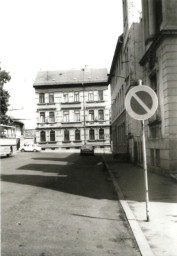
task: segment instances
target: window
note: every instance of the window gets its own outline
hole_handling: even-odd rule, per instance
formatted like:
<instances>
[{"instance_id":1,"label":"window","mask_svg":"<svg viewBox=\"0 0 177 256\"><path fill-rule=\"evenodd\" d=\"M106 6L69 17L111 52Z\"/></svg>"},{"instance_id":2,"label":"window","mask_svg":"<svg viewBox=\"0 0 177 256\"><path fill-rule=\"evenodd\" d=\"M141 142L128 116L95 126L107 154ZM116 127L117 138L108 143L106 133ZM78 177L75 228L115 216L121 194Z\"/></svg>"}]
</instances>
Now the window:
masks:
<instances>
[{"instance_id":1,"label":"window","mask_svg":"<svg viewBox=\"0 0 177 256\"><path fill-rule=\"evenodd\" d=\"M150 149L151 157L151 165L154 166L160 167L160 150L158 149Z\"/></svg>"},{"instance_id":2,"label":"window","mask_svg":"<svg viewBox=\"0 0 177 256\"><path fill-rule=\"evenodd\" d=\"M88 94L88 101L94 101L94 96L93 91L89 91Z\"/></svg>"},{"instance_id":3,"label":"window","mask_svg":"<svg viewBox=\"0 0 177 256\"><path fill-rule=\"evenodd\" d=\"M91 140L95 140L95 134L94 129L91 128L89 131L89 139Z\"/></svg>"},{"instance_id":4,"label":"window","mask_svg":"<svg viewBox=\"0 0 177 256\"><path fill-rule=\"evenodd\" d=\"M99 130L99 139L102 140L104 139L104 130L105 129L101 128Z\"/></svg>"},{"instance_id":5,"label":"window","mask_svg":"<svg viewBox=\"0 0 177 256\"><path fill-rule=\"evenodd\" d=\"M68 93L65 93L63 94L64 102L68 102Z\"/></svg>"},{"instance_id":6,"label":"window","mask_svg":"<svg viewBox=\"0 0 177 256\"><path fill-rule=\"evenodd\" d=\"M155 11L154 10L155 22L155 28L157 33L160 29L160 25L162 21L162 0L155 0L157 1L153 1L153 5L154 5L153 7Z\"/></svg>"},{"instance_id":7,"label":"window","mask_svg":"<svg viewBox=\"0 0 177 256\"><path fill-rule=\"evenodd\" d=\"M89 110L89 121L93 121L94 119L94 110Z\"/></svg>"},{"instance_id":8,"label":"window","mask_svg":"<svg viewBox=\"0 0 177 256\"><path fill-rule=\"evenodd\" d=\"M98 90L98 99L99 101L103 100L103 90Z\"/></svg>"},{"instance_id":9,"label":"window","mask_svg":"<svg viewBox=\"0 0 177 256\"><path fill-rule=\"evenodd\" d=\"M55 131L51 130L53 131L50 131L50 141L55 141Z\"/></svg>"},{"instance_id":10,"label":"window","mask_svg":"<svg viewBox=\"0 0 177 256\"><path fill-rule=\"evenodd\" d=\"M151 87L155 92L157 95L157 78L156 74L153 74L150 78Z\"/></svg>"},{"instance_id":11,"label":"window","mask_svg":"<svg viewBox=\"0 0 177 256\"><path fill-rule=\"evenodd\" d=\"M80 121L80 111L76 110L78 111L74 111L74 121L77 121L75 122Z\"/></svg>"},{"instance_id":12,"label":"window","mask_svg":"<svg viewBox=\"0 0 177 256\"><path fill-rule=\"evenodd\" d=\"M69 122L69 112L68 111L64 111L63 114L63 121L65 122Z\"/></svg>"},{"instance_id":13,"label":"window","mask_svg":"<svg viewBox=\"0 0 177 256\"><path fill-rule=\"evenodd\" d=\"M40 93L39 96L39 103L45 103L45 94L44 93Z\"/></svg>"},{"instance_id":14,"label":"window","mask_svg":"<svg viewBox=\"0 0 177 256\"><path fill-rule=\"evenodd\" d=\"M159 124L157 125L153 125L149 127L150 137L151 138L160 138L161 136L161 125Z\"/></svg>"},{"instance_id":15,"label":"window","mask_svg":"<svg viewBox=\"0 0 177 256\"><path fill-rule=\"evenodd\" d=\"M69 141L69 130L65 130L64 133L64 141Z\"/></svg>"},{"instance_id":16,"label":"window","mask_svg":"<svg viewBox=\"0 0 177 256\"><path fill-rule=\"evenodd\" d=\"M117 140L120 146L121 145L126 143L125 126L125 123L120 124L122 125L117 126Z\"/></svg>"},{"instance_id":17,"label":"window","mask_svg":"<svg viewBox=\"0 0 177 256\"><path fill-rule=\"evenodd\" d=\"M41 142L45 142L46 140L46 135L45 131L41 131L40 136L40 140Z\"/></svg>"},{"instance_id":18,"label":"window","mask_svg":"<svg viewBox=\"0 0 177 256\"><path fill-rule=\"evenodd\" d=\"M78 140L80 140L80 130L76 129L75 132L75 138L76 142Z\"/></svg>"},{"instance_id":19,"label":"window","mask_svg":"<svg viewBox=\"0 0 177 256\"><path fill-rule=\"evenodd\" d=\"M154 166L155 164L154 150L155 149L150 149L151 159L151 165Z\"/></svg>"},{"instance_id":20,"label":"window","mask_svg":"<svg viewBox=\"0 0 177 256\"><path fill-rule=\"evenodd\" d=\"M98 120L104 120L104 110L98 110Z\"/></svg>"},{"instance_id":21,"label":"window","mask_svg":"<svg viewBox=\"0 0 177 256\"><path fill-rule=\"evenodd\" d=\"M43 123L45 122L45 112L40 112L40 122Z\"/></svg>"},{"instance_id":22,"label":"window","mask_svg":"<svg viewBox=\"0 0 177 256\"><path fill-rule=\"evenodd\" d=\"M54 112L49 112L49 122L55 122L55 119Z\"/></svg>"},{"instance_id":23,"label":"window","mask_svg":"<svg viewBox=\"0 0 177 256\"><path fill-rule=\"evenodd\" d=\"M74 92L74 102L79 102L79 92Z\"/></svg>"},{"instance_id":24,"label":"window","mask_svg":"<svg viewBox=\"0 0 177 256\"><path fill-rule=\"evenodd\" d=\"M49 93L49 103L54 103L54 93Z\"/></svg>"},{"instance_id":25,"label":"window","mask_svg":"<svg viewBox=\"0 0 177 256\"><path fill-rule=\"evenodd\" d=\"M156 166L160 166L160 150L158 149L156 149Z\"/></svg>"}]
</instances>

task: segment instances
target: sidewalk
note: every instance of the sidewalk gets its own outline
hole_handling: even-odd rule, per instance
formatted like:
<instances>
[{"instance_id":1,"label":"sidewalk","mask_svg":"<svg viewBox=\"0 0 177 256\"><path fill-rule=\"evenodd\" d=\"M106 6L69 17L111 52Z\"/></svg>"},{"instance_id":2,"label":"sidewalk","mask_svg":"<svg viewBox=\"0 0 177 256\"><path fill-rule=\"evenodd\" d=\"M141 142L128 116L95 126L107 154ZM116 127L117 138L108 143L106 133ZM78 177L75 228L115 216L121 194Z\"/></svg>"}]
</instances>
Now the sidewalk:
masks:
<instances>
[{"instance_id":1,"label":"sidewalk","mask_svg":"<svg viewBox=\"0 0 177 256\"><path fill-rule=\"evenodd\" d=\"M149 195L149 210L150 222L146 221L145 189L144 186L144 172L142 168L129 163L121 163L114 159L111 154L105 154L103 157L104 161L112 179L121 203L136 239L143 256L147 255L166 256L177 256L177 184L169 178L164 177L148 171Z\"/></svg>"}]
</instances>

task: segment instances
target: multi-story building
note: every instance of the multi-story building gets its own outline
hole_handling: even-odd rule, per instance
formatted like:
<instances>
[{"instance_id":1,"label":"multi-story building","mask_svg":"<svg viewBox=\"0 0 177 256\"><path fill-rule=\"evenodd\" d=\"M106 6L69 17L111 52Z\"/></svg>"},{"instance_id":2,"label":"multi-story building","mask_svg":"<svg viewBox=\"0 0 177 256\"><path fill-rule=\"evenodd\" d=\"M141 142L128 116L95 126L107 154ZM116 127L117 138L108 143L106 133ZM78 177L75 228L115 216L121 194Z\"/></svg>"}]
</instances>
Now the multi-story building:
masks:
<instances>
[{"instance_id":1,"label":"multi-story building","mask_svg":"<svg viewBox=\"0 0 177 256\"><path fill-rule=\"evenodd\" d=\"M124 99L129 89L133 86L138 85L138 80L142 80L144 85L150 86L156 93L158 97L158 108L155 114L145 122L147 153L147 159L148 169L166 175L170 175L177 172L177 89L176 85L177 81L177 9L176 0L149 0L140 2L139 0L123 0L124 33L119 38L114 55L109 77L109 83L111 84L112 116L113 153L120 155L128 155L131 161L142 163L142 146L141 137L142 133L141 122L133 119L125 112L124 103Z\"/></svg>"},{"instance_id":2,"label":"multi-story building","mask_svg":"<svg viewBox=\"0 0 177 256\"><path fill-rule=\"evenodd\" d=\"M129 158L131 161L142 162L141 130L141 123L135 120L128 115L125 110L125 97L127 92L134 86L138 85L138 80L142 78L142 69L139 63L139 60L142 55L142 39L141 37L142 33L140 21L141 19L141 0L123 0L123 24L124 30L123 34L119 37L114 54L109 76L109 82L111 85L111 98L112 120L111 124L112 130L112 134L113 154L121 158Z\"/></svg>"},{"instance_id":3,"label":"multi-story building","mask_svg":"<svg viewBox=\"0 0 177 256\"><path fill-rule=\"evenodd\" d=\"M168 1L164 0L159 0L153 1L149 0L147 1L142 1L143 12L142 19L144 35L142 38L143 40L143 53L140 62L143 68L143 79L144 83L150 86L157 93L159 105L156 114L146 122L147 150L147 155L148 165L151 170L165 174L177 173L177 84L177 8L177 0L172 0Z\"/></svg>"},{"instance_id":4,"label":"multi-story building","mask_svg":"<svg viewBox=\"0 0 177 256\"><path fill-rule=\"evenodd\" d=\"M36 142L40 144L43 149L47 148L56 149L79 149L84 144L91 144L96 149L104 148L104 150L110 150L110 121L109 112L110 114L108 83L107 69L90 69L87 67L81 70L42 71L37 74L34 84L36 98L37 112Z\"/></svg>"}]
</instances>

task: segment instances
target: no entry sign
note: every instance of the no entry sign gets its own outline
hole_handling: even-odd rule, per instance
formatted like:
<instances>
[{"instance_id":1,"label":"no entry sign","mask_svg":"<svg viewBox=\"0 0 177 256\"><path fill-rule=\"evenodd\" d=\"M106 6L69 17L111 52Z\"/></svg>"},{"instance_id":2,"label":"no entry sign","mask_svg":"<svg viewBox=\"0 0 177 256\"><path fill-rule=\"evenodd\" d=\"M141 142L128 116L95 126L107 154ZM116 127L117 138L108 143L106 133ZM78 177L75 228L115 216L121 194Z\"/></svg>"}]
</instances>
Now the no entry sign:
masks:
<instances>
[{"instance_id":1,"label":"no entry sign","mask_svg":"<svg viewBox=\"0 0 177 256\"><path fill-rule=\"evenodd\" d=\"M125 101L125 107L130 116L137 120L145 120L151 117L155 112L157 110L158 102L157 96L155 92L149 87L145 85L140 85L131 89L126 96Z\"/></svg>"}]
</instances>

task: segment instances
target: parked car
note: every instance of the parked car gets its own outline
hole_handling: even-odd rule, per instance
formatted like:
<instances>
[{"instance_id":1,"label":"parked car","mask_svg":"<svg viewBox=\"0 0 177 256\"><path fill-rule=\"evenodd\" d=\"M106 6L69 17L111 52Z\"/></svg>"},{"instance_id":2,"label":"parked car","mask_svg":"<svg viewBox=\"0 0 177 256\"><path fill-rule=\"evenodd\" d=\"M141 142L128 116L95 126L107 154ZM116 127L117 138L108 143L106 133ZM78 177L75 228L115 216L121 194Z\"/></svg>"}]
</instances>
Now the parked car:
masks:
<instances>
[{"instance_id":1,"label":"parked car","mask_svg":"<svg viewBox=\"0 0 177 256\"><path fill-rule=\"evenodd\" d=\"M83 145L80 150L80 155L94 155L94 147L90 145Z\"/></svg>"},{"instance_id":2,"label":"parked car","mask_svg":"<svg viewBox=\"0 0 177 256\"><path fill-rule=\"evenodd\" d=\"M37 152L42 150L40 146L38 146L35 144L27 144L29 145L25 145L19 148L19 151L24 152L26 151Z\"/></svg>"}]
</instances>

